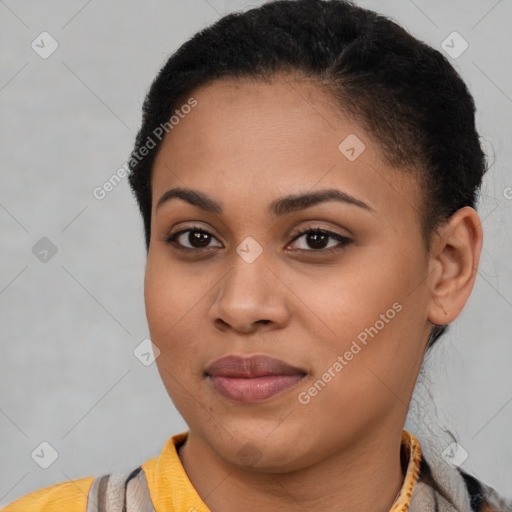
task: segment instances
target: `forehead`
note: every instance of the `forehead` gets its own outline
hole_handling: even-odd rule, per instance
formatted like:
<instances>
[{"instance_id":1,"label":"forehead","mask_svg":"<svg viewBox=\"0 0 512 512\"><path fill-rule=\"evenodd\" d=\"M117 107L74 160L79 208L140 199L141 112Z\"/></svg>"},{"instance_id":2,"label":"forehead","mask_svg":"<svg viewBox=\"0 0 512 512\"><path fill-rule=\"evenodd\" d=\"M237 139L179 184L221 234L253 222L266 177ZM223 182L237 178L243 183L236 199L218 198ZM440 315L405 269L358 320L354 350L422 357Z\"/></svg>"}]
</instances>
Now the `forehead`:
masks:
<instances>
[{"instance_id":1,"label":"forehead","mask_svg":"<svg viewBox=\"0 0 512 512\"><path fill-rule=\"evenodd\" d=\"M379 143L354 120L345 114L332 97L316 83L300 75L279 74L269 82L225 78L199 88L190 93L197 103L166 136L155 162L152 182L155 200L170 187L199 188L213 196L224 195L250 200L256 195L270 199L276 196L335 186L381 208L393 201L409 202L409 208L417 208L419 197L416 182L408 175L390 168L382 156Z\"/></svg>"},{"instance_id":2,"label":"forehead","mask_svg":"<svg viewBox=\"0 0 512 512\"><path fill-rule=\"evenodd\" d=\"M180 129L172 132L180 131L183 137L189 137L194 130L197 137L204 135L203 141L221 143L230 135L229 143L236 143L238 133L242 142L249 132L260 140L275 140L275 135L289 143L300 142L302 146L306 147L304 136L311 135L312 130L319 130L318 136L323 136L327 130L332 131L338 128L341 120L337 113L336 102L318 84L300 74L280 73L265 81L246 78L221 78L190 93L197 100L197 106L180 123ZM247 147L256 146L247 139Z\"/></svg>"}]
</instances>

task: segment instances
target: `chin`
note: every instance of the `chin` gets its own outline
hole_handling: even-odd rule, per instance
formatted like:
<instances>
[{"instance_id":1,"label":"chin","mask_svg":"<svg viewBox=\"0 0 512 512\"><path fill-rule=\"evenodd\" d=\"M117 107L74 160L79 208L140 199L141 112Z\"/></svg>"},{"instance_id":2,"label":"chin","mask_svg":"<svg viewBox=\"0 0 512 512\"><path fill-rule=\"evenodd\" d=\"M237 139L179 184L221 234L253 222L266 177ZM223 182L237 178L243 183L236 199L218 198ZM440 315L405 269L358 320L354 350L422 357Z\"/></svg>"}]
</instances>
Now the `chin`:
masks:
<instances>
[{"instance_id":1,"label":"chin","mask_svg":"<svg viewBox=\"0 0 512 512\"><path fill-rule=\"evenodd\" d=\"M259 421L252 418L242 422L224 423L225 427L224 435L219 437L216 433L211 436L203 437L217 454L229 463L237 466L241 469L264 473L281 473L300 469L313 462L313 457L303 450L307 449L303 438L302 429L292 428L284 422L276 428L276 421Z\"/></svg>"}]
</instances>

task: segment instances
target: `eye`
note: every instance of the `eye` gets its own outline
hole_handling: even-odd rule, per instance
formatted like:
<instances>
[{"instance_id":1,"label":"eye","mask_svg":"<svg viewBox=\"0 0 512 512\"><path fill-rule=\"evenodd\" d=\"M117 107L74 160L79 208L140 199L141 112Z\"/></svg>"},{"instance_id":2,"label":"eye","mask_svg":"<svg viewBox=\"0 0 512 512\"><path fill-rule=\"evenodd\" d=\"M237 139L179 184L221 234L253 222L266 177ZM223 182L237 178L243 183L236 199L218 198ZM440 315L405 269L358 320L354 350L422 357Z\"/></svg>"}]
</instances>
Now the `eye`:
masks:
<instances>
[{"instance_id":1,"label":"eye","mask_svg":"<svg viewBox=\"0 0 512 512\"><path fill-rule=\"evenodd\" d=\"M347 245L352 242L352 240L335 232L317 227L310 227L297 233L293 241L298 240L304 236L303 245L309 244L312 249L308 249L307 247L299 247L299 250L310 252L331 253L342 249ZM332 239L333 244L329 245L329 239Z\"/></svg>"},{"instance_id":2,"label":"eye","mask_svg":"<svg viewBox=\"0 0 512 512\"><path fill-rule=\"evenodd\" d=\"M167 243L177 245L179 249L192 251L204 249L209 249L215 246L208 246L212 239L216 239L211 233L199 227L195 226L194 227L182 230L172 234L166 239ZM183 244L188 242L189 246ZM221 245L217 246L221 248Z\"/></svg>"},{"instance_id":3,"label":"eye","mask_svg":"<svg viewBox=\"0 0 512 512\"><path fill-rule=\"evenodd\" d=\"M303 230L296 234L292 242L295 242L304 236L303 246L307 244L312 248L302 247L297 247L301 251L327 253L335 252L341 250L347 245L352 242L352 240L335 232L317 227L309 227L305 230ZM173 244L179 249L185 251L200 251L204 249L210 249L213 247L222 247L222 244L214 246L209 245L211 241L216 239L212 234L204 229L197 226L195 226L178 231L170 235L166 239L166 243ZM329 246L329 238L333 243Z\"/></svg>"}]
</instances>

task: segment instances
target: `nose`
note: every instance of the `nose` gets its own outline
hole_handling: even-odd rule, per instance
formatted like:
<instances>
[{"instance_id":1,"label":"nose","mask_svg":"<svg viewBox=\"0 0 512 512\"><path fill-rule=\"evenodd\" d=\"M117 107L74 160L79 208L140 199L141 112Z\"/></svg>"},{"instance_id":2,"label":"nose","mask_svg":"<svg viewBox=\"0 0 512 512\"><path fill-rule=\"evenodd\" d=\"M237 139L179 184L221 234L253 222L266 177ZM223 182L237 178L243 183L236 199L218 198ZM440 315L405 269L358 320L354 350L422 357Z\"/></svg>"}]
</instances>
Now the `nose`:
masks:
<instances>
[{"instance_id":1,"label":"nose","mask_svg":"<svg viewBox=\"0 0 512 512\"><path fill-rule=\"evenodd\" d=\"M250 264L235 254L233 266L220 282L218 291L213 301L209 314L216 327L221 330L233 330L240 333L249 334L258 329L263 329L267 330L285 327L289 320L289 310L286 299L287 288L277 274L262 255Z\"/></svg>"}]
</instances>

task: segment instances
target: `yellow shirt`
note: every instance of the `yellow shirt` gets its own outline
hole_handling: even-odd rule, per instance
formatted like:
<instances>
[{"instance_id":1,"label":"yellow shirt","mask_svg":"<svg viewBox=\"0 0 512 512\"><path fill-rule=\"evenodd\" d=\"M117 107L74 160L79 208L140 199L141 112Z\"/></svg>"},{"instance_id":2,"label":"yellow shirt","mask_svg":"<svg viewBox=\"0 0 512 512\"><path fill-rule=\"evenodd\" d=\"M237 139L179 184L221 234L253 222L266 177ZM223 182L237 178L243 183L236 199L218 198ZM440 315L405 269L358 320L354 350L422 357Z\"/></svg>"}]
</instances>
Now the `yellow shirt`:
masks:
<instances>
[{"instance_id":1,"label":"yellow shirt","mask_svg":"<svg viewBox=\"0 0 512 512\"><path fill-rule=\"evenodd\" d=\"M177 448L188 437L186 432L170 437L159 456L151 459L141 465L146 477L152 503L156 512L210 512L191 483L182 465L178 455ZM87 477L81 479L59 483L30 493L16 500L3 509L2 512L86 512L87 506L88 494L95 477ZM402 445L408 460L405 478L398 499L389 512L404 512L408 509L413 488L419 477L421 457L421 447L416 437L403 429L402 434Z\"/></svg>"}]
</instances>

